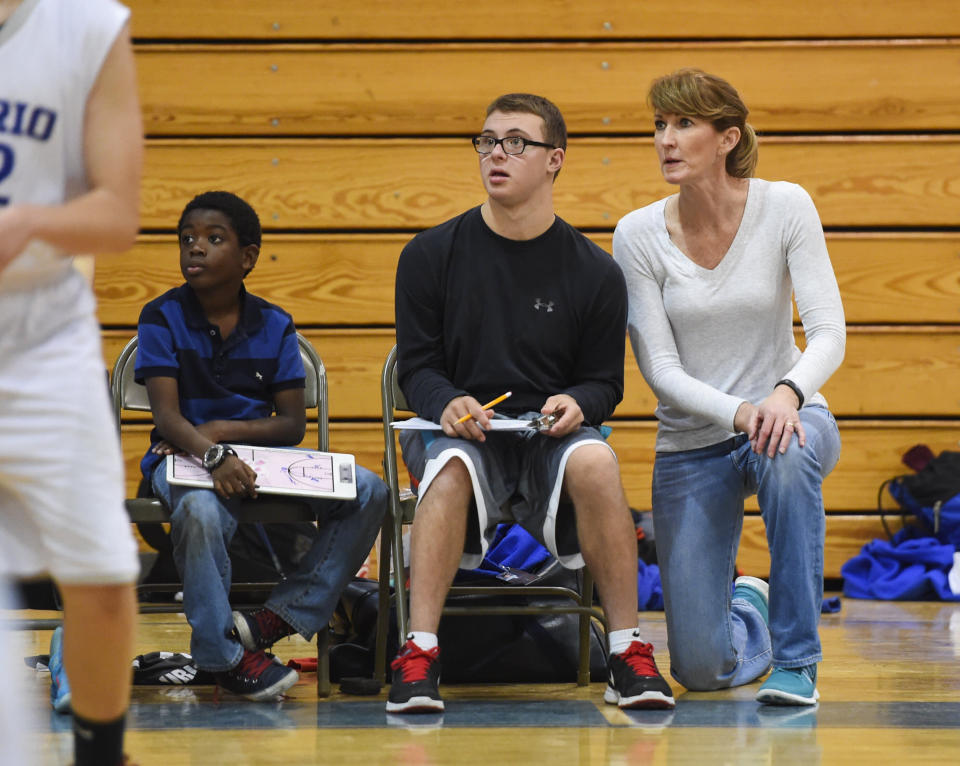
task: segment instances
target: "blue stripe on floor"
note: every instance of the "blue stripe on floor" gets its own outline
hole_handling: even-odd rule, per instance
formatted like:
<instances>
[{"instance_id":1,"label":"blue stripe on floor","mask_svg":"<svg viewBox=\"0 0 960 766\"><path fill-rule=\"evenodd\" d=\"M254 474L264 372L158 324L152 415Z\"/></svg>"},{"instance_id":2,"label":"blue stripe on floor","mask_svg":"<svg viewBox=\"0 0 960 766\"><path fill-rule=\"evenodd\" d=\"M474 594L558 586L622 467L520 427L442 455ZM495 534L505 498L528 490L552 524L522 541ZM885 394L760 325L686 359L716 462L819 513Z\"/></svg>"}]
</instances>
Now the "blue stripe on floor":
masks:
<instances>
[{"instance_id":1,"label":"blue stripe on floor","mask_svg":"<svg viewBox=\"0 0 960 766\"><path fill-rule=\"evenodd\" d=\"M128 730L203 729L217 730L331 728L343 729L370 728L501 728L710 727L960 729L960 702L824 702L814 708L761 706L751 701L680 700L674 711L623 711L608 718L603 715L601 701L459 700L447 701L443 715L386 715L383 701L301 702L252 703L241 700L211 702L185 696L153 702L133 702L128 719ZM69 731L70 717L51 713L50 730Z\"/></svg>"}]
</instances>

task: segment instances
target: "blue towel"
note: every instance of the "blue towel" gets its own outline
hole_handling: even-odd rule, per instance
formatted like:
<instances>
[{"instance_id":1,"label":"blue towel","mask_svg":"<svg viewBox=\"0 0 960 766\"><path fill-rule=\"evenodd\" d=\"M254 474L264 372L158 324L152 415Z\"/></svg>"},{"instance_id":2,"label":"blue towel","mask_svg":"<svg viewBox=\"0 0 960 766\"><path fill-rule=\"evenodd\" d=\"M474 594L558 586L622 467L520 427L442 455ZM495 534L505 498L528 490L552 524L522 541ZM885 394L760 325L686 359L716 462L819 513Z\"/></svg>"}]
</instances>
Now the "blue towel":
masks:
<instances>
[{"instance_id":1,"label":"blue towel","mask_svg":"<svg viewBox=\"0 0 960 766\"><path fill-rule=\"evenodd\" d=\"M524 529L520 525L500 524L497 529L493 540L479 568L467 571L461 570L458 574L459 581L466 581L478 577L500 577L507 567L514 571L534 573L545 562L552 559L548 550L541 545ZM659 567L654 564L648 565L638 559L638 610L643 611L663 610L663 598Z\"/></svg>"},{"instance_id":2,"label":"blue towel","mask_svg":"<svg viewBox=\"0 0 960 766\"><path fill-rule=\"evenodd\" d=\"M821 613L827 614L828 613L835 613L841 610L841 598L835 596L822 599L821 608Z\"/></svg>"},{"instance_id":3,"label":"blue towel","mask_svg":"<svg viewBox=\"0 0 960 766\"><path fill-rule=\"evenodd\" d=\"M532 573L536 572L541 564L551 558L549 551L537 542L524 528L517 524L499 524L494 537L480 566L473 570L460 570L459 579L469 579L476 576L500 577L507 568Z\"/></svg>"},{"instance_id":4,"label":"blue towel","mask_svg":"<svg viewBox=\"0 0 960 766\"><path fill-rule=\"evenodd\" d=\"M645 564L642 560L638 560L638 611L662 611L664 607L662 585L658 566L654 564Z\"/></svg>"},{"instance_id":5,"label":"blue towel","mask_svg":"<svg viewBox=\"0 0 960 766\"><path fill-rule=\"evenodd\" d=\"M895 535L891 541L876 539L864 545L860 553L845 563L841 570L844 581L844 595L855 598L890 600L929 600L960 601L960 594L953 593L948 582L948 575L953 565L955 549L953 545L942 544L934 537L917 537L918 531L915 527L906 527Z\"/></svg>"}]
</instances>

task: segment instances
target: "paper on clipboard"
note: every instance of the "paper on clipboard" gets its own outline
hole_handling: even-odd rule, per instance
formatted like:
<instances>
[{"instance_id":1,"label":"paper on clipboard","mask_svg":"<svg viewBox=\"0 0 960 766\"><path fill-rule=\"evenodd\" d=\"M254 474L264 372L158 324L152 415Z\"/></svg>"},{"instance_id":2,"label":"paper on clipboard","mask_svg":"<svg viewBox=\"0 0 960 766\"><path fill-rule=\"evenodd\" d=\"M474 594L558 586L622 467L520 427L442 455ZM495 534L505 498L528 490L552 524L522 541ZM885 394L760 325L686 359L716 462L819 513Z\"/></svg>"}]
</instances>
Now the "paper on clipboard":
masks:
<instances>
[{"instance_id":1,"label":"paper on clipboard","mask_svg":"<svg viewBox=\"0 0 960 766\"><path fill-rule=\"evenodd\" d=\"M494 418L490 420L488 430L495 431L524 431L533 430L528 419ZM391 422L390 426L396 430L443 430L440 425L431 421L417 417Z\"/></svg>"},{"instance_id":2,"label":"paper on clipboard","mask_svg":"<svg viewBox=\"0 0 960 766\"><path fill-rule=\"evenodd\" d=\"M262 494L286 495L343 499L354 499L356 495L356 469L354 455L291 448L265 447L231 444L237 455L257 473L257 493ZM169 484L213 488L212 478L199 459L190 455L171 455L166 458L167 479Z\"/></svg>"}]
</instances>

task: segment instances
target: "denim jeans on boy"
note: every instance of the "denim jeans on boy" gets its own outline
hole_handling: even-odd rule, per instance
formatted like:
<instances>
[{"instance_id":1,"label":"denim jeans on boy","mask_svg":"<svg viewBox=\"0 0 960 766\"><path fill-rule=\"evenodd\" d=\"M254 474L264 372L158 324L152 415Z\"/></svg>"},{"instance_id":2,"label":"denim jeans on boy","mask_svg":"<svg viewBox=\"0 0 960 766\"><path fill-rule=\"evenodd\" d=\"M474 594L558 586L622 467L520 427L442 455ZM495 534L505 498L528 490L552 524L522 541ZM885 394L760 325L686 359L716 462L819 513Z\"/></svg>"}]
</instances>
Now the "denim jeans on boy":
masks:
<instances>
[{"instance_id":1,"label":"denim jeans on boy","mask_svg":"<svg viewBox=\"0 0 960 766\"><path fill-rule=\"evenodd\" d=\"M184 611L192 629L191 653L199 668L213 672L225 671L236 665L243 655L243 647L231 634L233 630L232 611L228 598L231 581L231 567L227 546L237 530L237 523L230 511L237 501L225 501L212 490L168 485L163 460L153 472L152 483L155 494L172 510L171 531L175 561L184 584ZM359 569L374 544L387 506L387 491L382 481L371 472L357 465L357 498L349 501L314 499L309 501L317 517L319 537L300 561L296 570L274 588L265 606L281 617L306 639L327 626L343 589Z\"/></svg>"},{"instance_id":2,"label":"denim jeans on boy","mask_svg":"<svg viewBox=\"0 0 960 766\"><path fill-rule=\"evenodd\" d=\"M672 676L690 690L709 690L745 684L761 676L770 666L794 668L821 661L818 627L823 588L824 511L821 482L839 459L840 438L833 415L823 406L809 406L799 411L807 442L802 449L794 436L786 452L773 458L755 454L743 433L722 443L688 451L656 454L653 481L654 531L663 588ZM744 599L732 600L731 586L742 527L744 498L756 493L766 530L771 560L768 629L758 611Z\"/></svg>"}]
</instances>

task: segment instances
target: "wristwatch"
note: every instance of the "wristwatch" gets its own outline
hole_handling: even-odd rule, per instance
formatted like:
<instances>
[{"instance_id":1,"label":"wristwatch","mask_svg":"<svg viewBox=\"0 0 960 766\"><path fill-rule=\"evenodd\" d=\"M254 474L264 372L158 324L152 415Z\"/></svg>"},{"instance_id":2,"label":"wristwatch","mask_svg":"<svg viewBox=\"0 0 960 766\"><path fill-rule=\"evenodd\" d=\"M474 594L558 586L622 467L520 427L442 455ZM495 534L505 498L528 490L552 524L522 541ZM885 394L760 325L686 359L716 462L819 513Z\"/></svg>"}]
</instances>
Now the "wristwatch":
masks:
<instances>
[{"instance_id":1,"label":"wristwatch","mask_svg":"<svg viewBox=\"0 0 960 766\"><path fill-rule=\"evenodd\" d=\"M237 452L227 445L217 443L208 448L203 455L202 462L204 468L211 473L222 464L228 455L237 456Z\"/></svg>"}]
</instances>

